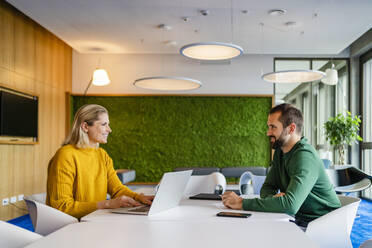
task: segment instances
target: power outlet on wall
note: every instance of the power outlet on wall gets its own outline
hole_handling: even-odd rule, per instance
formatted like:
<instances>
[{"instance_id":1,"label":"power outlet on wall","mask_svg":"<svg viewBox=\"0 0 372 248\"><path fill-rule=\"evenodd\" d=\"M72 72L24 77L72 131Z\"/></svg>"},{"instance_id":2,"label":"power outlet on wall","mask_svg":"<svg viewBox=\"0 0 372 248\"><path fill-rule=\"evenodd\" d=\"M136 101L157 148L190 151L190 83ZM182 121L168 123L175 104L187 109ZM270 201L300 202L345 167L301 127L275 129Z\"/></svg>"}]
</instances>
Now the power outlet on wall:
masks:
<instances>
[{"instance_id":1,"label":"power outlet on wall","mask_svg":"<svg viewBox=\"0 0 372 248\"><path fill-rule=\"evenodd\" d=\"M24 196L25 195L21 194L19 195L18 196L18 201L23 201L24 197Z\"/></svg>"},{"instance_id":2,"label":"power outlet on wall","mask_svg":"<svg viewBox=\"0 0 372 248\"><path fill-rule=\"evenodd\" d=\"M16 196L12 196L10 199L10 203L16 203L17 201L17 197Z\"/></svg>"},{"instance_id":3,"label":"power outlet on wall","mask_svg":"<svg viewBox=\"0 0 372 248\"><path fill-rule=\"evenodd\" d=\"M9 204L9 198L6 198L2 199L2 205L5 206Z\"/></svg>"}]
</instances>

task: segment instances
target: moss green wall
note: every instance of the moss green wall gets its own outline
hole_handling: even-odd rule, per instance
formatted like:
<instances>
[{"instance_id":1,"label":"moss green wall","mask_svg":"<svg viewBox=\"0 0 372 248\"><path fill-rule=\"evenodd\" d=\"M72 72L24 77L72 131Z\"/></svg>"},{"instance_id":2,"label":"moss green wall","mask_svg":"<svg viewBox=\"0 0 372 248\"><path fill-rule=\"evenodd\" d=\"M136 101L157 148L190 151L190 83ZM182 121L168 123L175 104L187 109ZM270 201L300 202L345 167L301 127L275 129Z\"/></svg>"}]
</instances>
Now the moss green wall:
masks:
<instances>
[{"instance_id":1,"label":"moss green wall","mask_svg":"<svg viewBox=\"0 0 372 248\"><path fill-rule=\"evenodd\" d=\"M115 168L127 168L136 170L137 182L158 182L164 172L171 171L176 167L184 167L195 166L199 167L258 166L268 166L270 159L270 148L269 141L266 135L266 127L267 115L271 107L272 101L271 97L214 97L160 96L86 97L79 96L73 96L73 103L74 112L82 105L90 103L100 104L109 110L110 125L113 131L109 136L108 143L102 146L113 159Z\"/></svg>"}]
</instances>

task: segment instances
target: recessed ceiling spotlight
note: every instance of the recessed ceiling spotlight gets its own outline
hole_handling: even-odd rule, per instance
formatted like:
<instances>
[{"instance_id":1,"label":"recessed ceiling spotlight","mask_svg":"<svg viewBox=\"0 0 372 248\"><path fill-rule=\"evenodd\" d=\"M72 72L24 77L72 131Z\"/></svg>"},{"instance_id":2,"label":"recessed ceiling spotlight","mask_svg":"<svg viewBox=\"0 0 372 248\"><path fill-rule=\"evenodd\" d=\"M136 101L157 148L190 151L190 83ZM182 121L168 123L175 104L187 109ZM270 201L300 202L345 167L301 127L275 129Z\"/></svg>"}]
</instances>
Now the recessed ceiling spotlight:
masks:
<instances>
[{"instance_id":1,"label":"recessed ceiling spotlight","mask_svg":"<svg viewBox=\"0 0 372 248\"><path fill-rule=\"evenodd\" d=\"M171 26L164 24L160 24L157 26L159 29L166 30L170 30L173 28Z\"/></svg>"},{"instance_id":2,"label":"recessed ceiling spotlight","mask_svg":"<svg viewBox=\"0 0 372 248\"><path fill-rule=\"evenodd\" d=\"M241 12L244 14L248 14L248 10L242 10Z\"/></svg>"},{"instance_id":3,"label":"recessed ceiling spotlight","mask_svg":"<svg viewBox=\"0 0 372 248\"><path fill-rule=\"evenodd\" d=\"M208 16L210 12L209 10L200 10L200 13L204 16Z\"/></svg>"},{"instance_id":4,"label":"recessed ceiling spotlight","mask_svg":"<svg viewBox=\"0 0 372 248\"><path fill-rule=\"evenodd\" d=\"M268 13L269 15L274 16L278 16L285 15L287 11L288 10L282 9L271 9L273 10L269 10Z\"/></svg>"},{"instance_id":5,"label":"recessed ceiling spotlight","mask_svg":"<svg viewBox=\"0 0 372 248\"><path fill-rule=\"evenodd\" d=\"M167 40L169 41L164 41L164 44L167 46L176 46L177 45L177 41L171 40Z\"/></svg>"},{"instance_id":6,"label":"recessed ceiling spotlight","mask_svg":"<svg viewBox=\"0 0 372 248\"><path fill-rule=\"evenodd\" d=\"M182 19L185 23L186 22L190 21L190 18L188 17L182 17Z\"/></svg>"},{"instance_id":7,"label":"recessed ceiling spotlight","mask_svg":"<svg viewBox=\"0 0 372 248\"><path fill-rule=\"evenodd\" d=\"M104 48L100 47L92 47L88 48L89 51L96 52L103 52L106 50Z\"/></svg>"},{"instance_id":8,"label":"recessed ceiling spotlight","mask_svg":"<svg viewBox=\"0 0 372 248\"><path fill-rule=\"evenodd\" d=\"M302 23L301 22L289 21L284 24L284 25L289 28L296 28L302 26Z\"/></svg>"}]
</instances>

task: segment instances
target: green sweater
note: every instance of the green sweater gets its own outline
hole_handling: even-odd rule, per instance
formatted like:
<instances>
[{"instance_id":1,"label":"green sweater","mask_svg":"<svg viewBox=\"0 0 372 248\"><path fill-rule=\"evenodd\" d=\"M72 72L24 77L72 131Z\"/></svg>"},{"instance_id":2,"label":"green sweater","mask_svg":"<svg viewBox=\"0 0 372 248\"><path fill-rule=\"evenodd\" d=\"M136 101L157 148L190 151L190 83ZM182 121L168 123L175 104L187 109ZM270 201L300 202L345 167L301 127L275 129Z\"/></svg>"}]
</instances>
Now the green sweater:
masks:
<instances>
[{"instance_id":1,"label":"green sweater","mask_svg":"<svg viewBox=\"0 0 372 248\"><path fill-rule=\"evenodd\" d=\"M277 149L274 154L273 165L267 176L260 192L261 198L243 200L243 210L286 213L290 215L295 215L296 219L308 222L342 206L326 173L322 162L318 156L314 148L308 144L306 139L302 138L289 152L285 153L280 149ZM272 197L279 191L285 193L285 196L279 197Z\"/></svg>"}]
</instances>

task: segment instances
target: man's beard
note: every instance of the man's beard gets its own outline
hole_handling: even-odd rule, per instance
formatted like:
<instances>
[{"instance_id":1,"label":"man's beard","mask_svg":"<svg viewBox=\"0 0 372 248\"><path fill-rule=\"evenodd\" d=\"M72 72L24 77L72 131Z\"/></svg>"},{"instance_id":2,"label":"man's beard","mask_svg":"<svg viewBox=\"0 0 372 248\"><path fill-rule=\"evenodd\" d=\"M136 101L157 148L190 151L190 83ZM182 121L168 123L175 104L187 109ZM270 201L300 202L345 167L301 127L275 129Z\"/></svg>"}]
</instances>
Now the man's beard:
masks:
<instances>
[{"instance_id":1,"label":"man's beard","mask_svg":"<svg viewBox=\"0 0 372 248\"><path fill-rule=\"evenodd\" d=\"M284 129L277 140L275 136L269 136L270 139L273 138L276 140L273 142L271 142L272 149L278 149L282 147L284 145L285 141L285 137L287 136L287 132L286 129Z\"/></svg>"}]
</instances>

